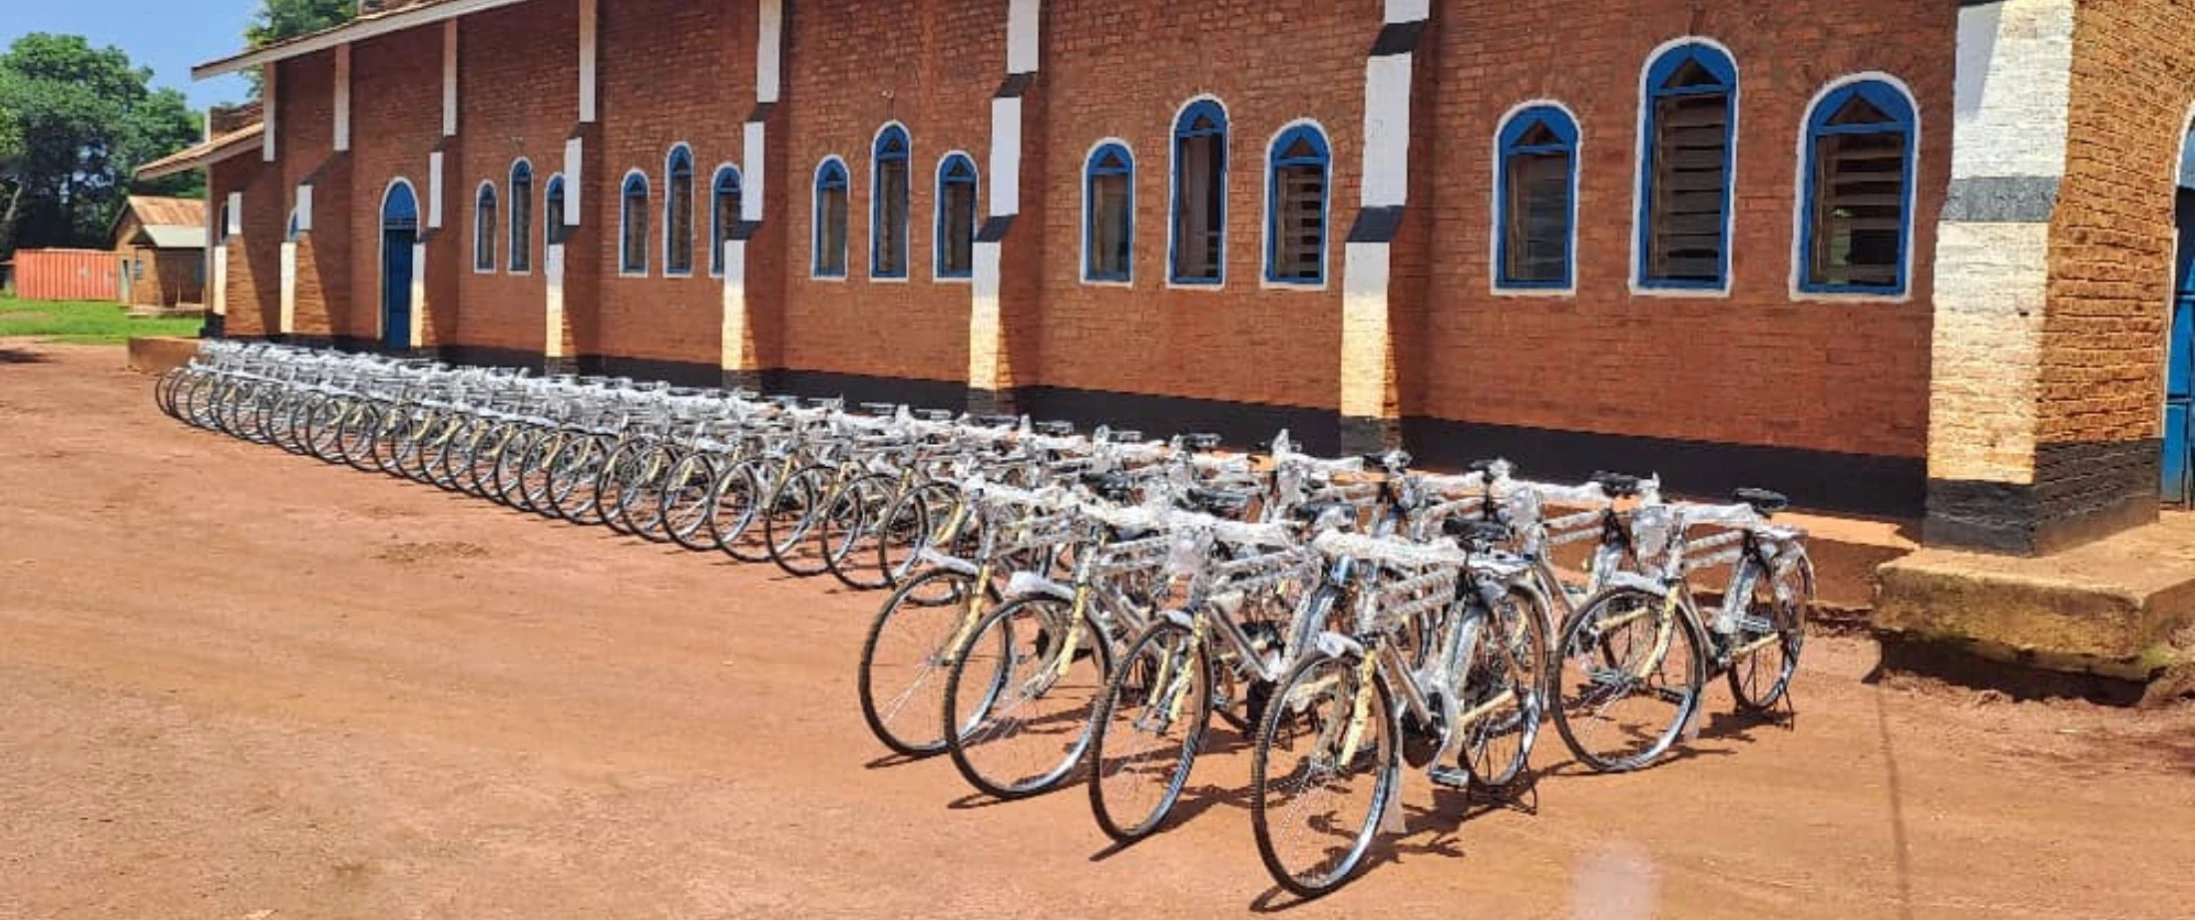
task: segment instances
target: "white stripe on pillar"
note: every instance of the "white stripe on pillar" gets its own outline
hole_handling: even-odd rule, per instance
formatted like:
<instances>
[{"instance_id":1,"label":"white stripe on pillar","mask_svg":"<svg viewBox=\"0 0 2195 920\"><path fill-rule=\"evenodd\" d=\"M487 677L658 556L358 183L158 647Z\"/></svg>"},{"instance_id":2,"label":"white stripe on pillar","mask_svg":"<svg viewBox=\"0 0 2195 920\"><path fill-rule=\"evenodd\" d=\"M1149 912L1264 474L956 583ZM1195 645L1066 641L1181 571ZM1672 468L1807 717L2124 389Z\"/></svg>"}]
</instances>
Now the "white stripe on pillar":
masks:
<instances>
[{"instance_id":1,"label":"white stripe on pillar","mask_svg":"<svg viewBox=\"0 0 2195 920\"><path fill-rule=\"evenodd\" d=\"M546 358L562 358L563 337L564 295L563 290L565 259L565 247L561 244L551 244L546 247L544 263L545 285L545 336L543 352Z\"/></svg>"},{"instance_id":2,"label":"white stripe on pillar","mask_svg":"<svg viewBox=\"0 0 2195 920\"><path fill-rule=\"evenodd\" d=\"M352 47L348 42L337 46L334 50L333 107L333 149L339 152L351 150L351 105Z\"/></svg>"},{"instance_id":3,"label":"white stripe on pillar","mask_svg":"<svg viewBox=\"0 0 2195 920\"><path fill-rule=\"evenodd\" d=\"M565 182L563 186L565 199L564 222L566 227L576 227L581 225L581 197L580 190L582 183L581 163L583 152L582 138L572 137L565 140L564 169Z\"/></svg>"},{"instance_id":4,"label":"white stripe on pillar","mask_svg":"<svg viewBox=\"0 0 2195 920\"><path fill-rule=\"evenodd\" d=\"M989 167L989 213L994 216L1018 215L1019 171L1021 152L1022 108L1020 99L1010 97L992 99L992 143Z\"/></svg>"},{"instance_id":5,"label":"white stripe on pillar","mask_svg":"<svg viewBox=\"0 0 2195 920\"><path fill-rule=\"evenodd\" d=\"M1039 15L1041 8L1041 0L1011 0L1008 19L1008 74L1035 73L1039 68Z\"/></svg>"},{"instance_id":6,"label":"white stripe on pillar","mask_svg":"<svg viewBox=\"0 0 2195 920\"><path fill-rule=\"evenodd\" d=\"M764 219L764 204L767 179L766 170L766 128L762 122L751 122L744 124L741 209L740 220L756 223Z\"/></svg>"},{"instance_id":7,"label":"white stripe on pillar","mask_svg":"<svg viewBox=\"0 0 2195 920\"><path fill-rule=\"evenodd\" d=\"M262 162L274 163L277 156L278 119L280 96L277 81L278 64L270 62L262 65L262 95L263 99L262 120Z\"/></svg>"},{"instance_id":8,"label":"white stripe on pillar","mask_svg":"<svg viewBox=\"0 0 2195 920\"><path fill-rule=\"evenodd\" d=\"M756 84L757 88L757 101L761 103L774 103L780 98L783 23L783 0L758 0L758 32Z\"/></svg>"},{"instance_id":9,"label":"white stripe on pillar","mask_svg":"<svg viewBox=\"0 0 2195 920\"><path fill-rule=\"evenodd\" d=\"M279 258L279 269L280 299L277 334L288 335L293 331L296 306L297 267L297 243L285 239L280 245Z\"/></svg>"},{"instance_id":10,"label":"white stripe on pillar","mask_svg":"<svg viewBox=\"0 0 2195 920\"><path fill-rule=\"evenodd\" d=\"M424 314L427 305L426 282L427 247L423 241L415 241L412 247L412 266L409 292L410 308L408 312L409 324L407 343L414 349L423 348Z\"/></svg>"},{"instance_id":11,"label":"white stripe on pillar","mask_svg":"<svg viewBox=\"0 0 2195 920\"><path fill-rule=\"evenodd\" d=\"M442 151L432 151L429 157L429 199L427 219L427 228L436 229L443 227L444 213L444 166L445 156Z\"/></svg>"}]
</instances>

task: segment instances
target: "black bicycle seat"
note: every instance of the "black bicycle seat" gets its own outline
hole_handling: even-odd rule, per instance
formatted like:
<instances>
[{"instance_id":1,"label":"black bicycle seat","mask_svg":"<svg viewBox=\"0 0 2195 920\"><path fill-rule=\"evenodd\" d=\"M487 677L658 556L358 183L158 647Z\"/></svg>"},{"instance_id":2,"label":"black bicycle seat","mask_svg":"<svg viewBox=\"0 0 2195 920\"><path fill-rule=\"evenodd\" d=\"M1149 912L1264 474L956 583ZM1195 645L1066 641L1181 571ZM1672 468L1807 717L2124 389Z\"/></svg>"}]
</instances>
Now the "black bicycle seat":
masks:
<instances>
[{"instance_id":1,"label":"black bicycle seat","mask_svg":"<svg viewBox=\"0 0 2195 920\"><path fill-rule=\"evenodd\" d=\"M1119 444L1139 443L1145 439L1141 431L1129 429L1114 429L1109 432L1109 439L1112 443Z\"/></svg>"},{"instance_id":2,"label":"black bicycle seat","mask_svg":"<svg viewBox=\"0 0 2195 920\"><path fill-rule=\"evenodd\" d=\"M929 422L950 422L954 416L953 411L941 409L922 409L914 411L916 417Z\"/></svg>"},{"instance_id":3,"label":"black bicycle seat","mask_svg":"<svg viewBox=\"0 0 2195 920\"><path fill-rule=\"evenodd\" d=\"M1080 480L1083 485L1097 495L1110 501L1122 501L1132 493L1135 484L1133 478L1117 470L1104 472L1085 472L1080 475Z\"/></svg>"},{"instance_id":4,"label":"black bicycle seat","mask_svg":"<svg viewBox=\"0 0 2195 920\"><path fill-rule=\"evenodd\" d=\"M1511 530L1506 524L1481 518L1451 516L1442 521L1442 529L1445 534L1456 538L1467 546L1489 545L1507 542L1512 536Z\"/></svg>"},{"instance_id":5,"label":"black bicycle seat","mask_svg":"<svg viewBox=\"0 0 2195 920\"><path fill-rule=\"evenodd\" d=\"M1769 490L1753 488L1738 488L1732 494L1734 500L1751 506L1756 512L1766 516L1782 511L1789 506L1789 499L1784 494Z\"/></svg>"},{"instance_id":6,"label":"black bicycle seat","mask_svg":"<svg viewBox=\"0 0 2195 920\"><path fill-rule=\"evenodd\" d=\"M868 414L874 416L883 417L895 414L898 408L898 404L883 402L864 402L859 405L859 409Z\"/></svg>"},{"instance_id":7,"label":"black bicycle seat","mask_svg":"<svg viewBox=\"0 0 2195 920\"><path fill-rule=\"evenodd\" d=\"M1250 494L1241 492L1197 486L1191 486L1185 497L1185 502L1195 510L1220 518L1237 518L1249 507Z\"/></svg>"},{"instance_id":8,"label":"black bicycle seat","mask_svg":"<svg viewBox=\"0 0 2195 920\"><path fill-rule=\"evenodd\" d=\"M1049 420L1034 423L1031 428L1035 433L1049 437L1064 437L1074 434L1075 427L1073 423L1065 420Z\"/></svg>"},{"instance_id":9,"label":"black bicycle seat","mask_svg":"<svg viewBox=\"0 0 2195 920\"><path fill-rule=\"evenodd\" d=\"M1408 469L1415 459L1405 451L1398 450L1369 453L1362 455L1365 464L1368 468L1393 470L1398 471Z\"/></svg>"},{"instance_id":10,"label":"black bicycle seat","mask_svg":"<svg viewBox=\"0 0 2195 920\"><path fill-rule=\"evenodd\" d=\"M1306 525L1314 525L1330 513L1337 514L1345 520L1354 521L1357 515L1357 507L1349 502L1335 500L1307 502L1297 506L1289 513L1293 520Z\"/></svg>"},{"instance_id":11,"label":"black bicycle seat","mask_svg":"<svg viewBox=\"0 0 2195 920\"><path fill-rule=\"evenodd\" d=\"M1019 420L1018 416L1007 414L976 415L969 420L974 424L983 427L1006 427L1018 424Z\"/></svg>"},{"instance_id":12,"label":"black bicycle seat","mask_svg":"<svg viewBox=\"0 0 2195 920\"><path fill-rule=\"evenodd\" d=\"M1633 475L1599 471L1591 475L1590 481L1600 486L1605 493L1613 498L1635 497L1641 492L1642 478Z\"/></svg>"},{"instance_id":13,"label":"black bicycle seat","mask_svg":"<svg viewBox=\"0 0 2195 920\"><path fill-rule=\"evenodd\" d=\"M1181 436L1181 443L1188 450L1199 452L1207 452L1219 447L1223 440L1221 436L1215 433L1186 433Z\"/></svg>"}]
</instances>

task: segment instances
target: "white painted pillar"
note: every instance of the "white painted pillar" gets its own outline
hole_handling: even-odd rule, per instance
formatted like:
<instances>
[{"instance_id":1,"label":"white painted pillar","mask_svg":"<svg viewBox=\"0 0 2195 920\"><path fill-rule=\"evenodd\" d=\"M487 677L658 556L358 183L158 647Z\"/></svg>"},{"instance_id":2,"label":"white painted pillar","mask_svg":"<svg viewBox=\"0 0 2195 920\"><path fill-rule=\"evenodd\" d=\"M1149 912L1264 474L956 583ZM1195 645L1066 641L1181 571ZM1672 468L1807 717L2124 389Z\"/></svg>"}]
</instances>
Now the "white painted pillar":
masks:
<instances>
[{"instance_id":1,"label":"white painted pillar","mask_svg":"<svg viewBox=\"0 0 2195 920\"><path fill-rule=\"evenodd\" d=\"M278 65L272 62L262 65L262 154L263 162L271 163L276 161L280 93L277 81Z\"/></svg>"},{"instance_id":2,"label":"white painted pillar","mask_svg":"<svg viewBox=\"0 0 2195 920\"><path fill-rule=\"evenodd\" d=\"M334 48L333 107L333 149L339 153L351 150L351 131L352 47L348 42Z\"/></svg>"},{"instance_id":3,"label":"white painted pillar","mask_svg":"<svg viewBox=\"0 0 2195 920\"><path fill-rule=\"evenodd\" d=\"M428 200L426 226L430 229L440 229L444 223L445 157L444 151L436 150L429 153Z\"/></svg>"},{"instance_id":4,"label":"white painted pillar","mask_svg":"<svg viewBox=\"0 0 2195 920\"><path fill-rule=\"evenodd\" d=\"M297 266L297 243L286 238L280 245L280 304L277 333L283 335L290 335L294 329L296 306Z\"/></svg>"},{"instance_id":5,"label":"white painted pillar","mask_svg":"<svg viewBox=\"0 0 2195 920\"><path fill-rule=\"evenodd\" d=\"M991 142L986 173L987 230L979 233L973 246L967 387L994 397L1013 386L1011 356L1005 353L1007 333L1003 323L1002 292L1003 238L1012 217L1018 215L1024 119L1021 94L1031 81L1017 78L1039 72L1042 0L1011 0L1006 11L1007 83L991 101Z\"/></svg>"},{"instance_id":6,"label":"white painted pillar","mask_svg":"<svg viewBox=\"0 0 2195 920\"><path fill-rule=\"evenodd\" d=\"M1338 401L1342 453L1383 448L1398 432L1399 399L1391 317L1392 245L1409 198L1409 164L1415 43L1430 14L1429 0L1388 0L1384 6L1381 35L1366 63L1359 215L1343 245L1342 319Z\"/></svg>"},{"instance_id":7,"label":"white painted pillar","mask_svg":"<svg viewBox=\"0 0 2195 920\"><path fill-rule=\"evenodd\" d=\"M545 280L545 334L543 353L545 358L558 359L563 357L564 290L565 246L560 243L546 245L543 265Z\"/></svg>"},{"instance_id":8,"label":"white painted pillar","mask_svg":"<svg viewBox=\"0 0 2195 920\"><path fill-rule=\"evenodd\" d=\"M409 325L407 341L412 349L424 348L424 315L427 302L427 247L424 240L415 236L415 241L412 245L412 268L410 280L408 319Z\"/></svg>"}]
</instances>

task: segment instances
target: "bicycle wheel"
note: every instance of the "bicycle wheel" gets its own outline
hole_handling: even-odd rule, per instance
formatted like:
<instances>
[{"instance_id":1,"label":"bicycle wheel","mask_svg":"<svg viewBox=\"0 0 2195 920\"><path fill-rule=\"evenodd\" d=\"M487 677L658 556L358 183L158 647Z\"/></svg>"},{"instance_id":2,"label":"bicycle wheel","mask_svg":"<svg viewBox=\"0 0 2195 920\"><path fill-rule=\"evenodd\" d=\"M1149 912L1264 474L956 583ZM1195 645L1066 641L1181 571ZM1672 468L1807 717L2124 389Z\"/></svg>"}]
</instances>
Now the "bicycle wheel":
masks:
<instances>
[{"instance_id":1,"label":"bicycle wheel","mask_svg":"<svg viewBox=\"0 0 2195 920\"><path fill-rule=\"evenodd\" d=\"M1525 591L1513 589L1496 604L1485 621L1459 683L1459 711L1466 712L1485 711L1479 718L1456 729L1465 733L1462 742L1462 763L1477 784L1497 788L1510 785L1525 773L1541 722L1546 678L1546 642L1539 600Z\"/></svg>"},{"instance_id":2,"label":"bicycle wheel","mask_svg":"<svg viewBox=\"0 0 2195 920\"><path fill-rule=\"evenodd\" d=\"M944 526L956 503L957 493L948 485L941 483L925 483L895 498L878 523L877 562L883 577L893 585L913 575L920 568L922 551L933 546L938 530Z\"/></svg>"},{"instance_id":3,"label":"bicycle wheel","mask_svg":"<svg viewBox=\"0 0 2195 920\"><path fill-rule=\"evenodd\" d=\"M829 467L809 466L795 472L782 483L765 504L762 533L772 559L786 573L800 577L811 577L823 574L827 567L821 553L816 552L809 537L816 529L837 473Z\"/></svg>"},{"instance_id":4,"label":"bicycle wheel","mask_svg":"<svg viewBox=\"0 0 2195 920\"><path fill-rule=\"evenodd\" d=\"M437 446L429 462L431 469L431 483L447 491L462 492L464 487L463 480L465 471L470 468L470 453L482 434L484 422L477 417L467 416L457 421L451 433Z\"/></svg>"},{"instance_id":5,"label":"bicycle wheel","mask_svg":"<svg viewBox=\"0 0 2195 920\"><path fill-rule=\"evenodd\" d=\"M338 427L337 440L337 454L342 462L362 472L371 470L373 462L372 452L381 423L381 412L376 404L362 401L355 404L344 416Z\"/></svg>"},{"instance_id":6,"label":"bicycle wheel","mask_svg":"<svg viewBox=\"0 0 2195 920\"><path fill-rule=\"evenodd\" d=\"M711 494L718 476L720 455L696 451L681 459L666 475L661 503L664 532L681 547L696 551L715 550L717 546L707 526L712 507Z\"/></svg>"},{"instance_id":7,"label":"bicycle wheel","mask_svg":"<svg viewBox=\"0 0 2195 920\"><path fill-rule=\"evenodd\" d=\"M664 542L669 539L663 528L663 500L667 476L681 458L681 450L669 444L657 443L643 454L639 463L631 468L632 478L621 491L615 507L619 518L630 532L651 542Z\"/></svg>"},{"instance_id":8,"label":"bicycle wheel","mask_svg":"<svg viewBox=\"0 0 2195 920\"><path fill-rule=\"evenodd\" d=\"M1374 676L1367 685L1361 654L1329 655L1313 650L1281 679L1258 732L1252 760L1252 821L1261 860L1278 885L1302 898L1315 898L1337 889L1359 871L1377 835L1380 819L1399 787L1399 726L1388 687Z\"/></svg>"},{"instance_id":9,"label":"bicycle wheel","mask_svg":"<svg viewBox=\"0 0 2195 920\"><path fill-rule=\"evenodd\" d=\"M1769 711L1784 698L1797 667L1805 636L1805 628L1814 588L1811 563L1803 557L1784 566L1772 577L1754 577L1749 606L1731 640L1736 651L1726 676L1732 695L1741 710L1756 713Z\"/></svg>"},{"instance_id":10,"label":"bicycle wheel","mask_svg":"<svg viewBox=\"0 0 2195 920\"><path fill-rule=\"evenodd\" d=\"M770 561L769 543L762 533L761 521L766 515L765 506L774 489L767 478L774 466L767 461L748 461L735 466L717 483L710 525L720 547L731 557L742 562L757 563Z\"/></svg>"},{"instance_id":11,"label":"bicycle wheel","mask_svg":"<svg viewBox=\"0 0 2195 920\"><path fill-rule=\"evenodd\" d=\"M1557 728L1573 755L1595 772L1623 772L1649 765L1674 743L1697 705L1706 672L1699 637L1680 610L1668 609L1661 594L1617 585L1587 600L1565 625L1555 661L1554 712Z\"/></svg>"},{"instance_id":12,"label":"bicycle wheel","mask_svg":"<svg viewBox=\"0 0 2195 920\"><path fill-rule=\"evenodd\" d=\"M857 590L875 590L890 586L890 580L877 565L879 555L877 547L886 511L896 484L894 477L873 473L846 483L830 501L818 524L816 541L829 572L847 587Z\"/></svg>"},{"instance_id":13,"label":"bicycle wheel","mask_svg":"<svg viewBox=\"0 0 2195 920\"><path fill-rule=\"evenodd\" d=\"M514 431L504 442L491 469L491 479L487 486L487 498L517 510L523 510L522 475L526 460L534 445L544 434L543 430L530 425L514 425Z\"/></svg>"},{"instance_id":14,"label":"bicycle wheel","mask_svg":"<svg viewBox=\"0 0 2195 920\"><path fill-rule=\"evenodd\" d=\"M164 372L156 379L152 394L156 406L162 413L174 418L180 418L174 398L175 393L183 378L188 371L188 367L173 367Z\"/></svg>"},{"instance_id":15,"label":"bicycle wheel","mask_svg":"<svg viewBox=\"0 0 2195 920\"><path fill-rule=\"evenodd\" d=\"M1017 799L1049 791L1068 779L1080 761L1091 736L1089 714L1108 677L1110 652L1102 634L1086 616L1078 616L1069 603L1045 595L1010 600L985 616L953 653L943 692L943 728L948 732L948 750L959 773L978 790L999 799Z\"/></svg>"},{"instance_id":16,"label":"bicycle wheel","mask_svg":"<svg viewBox=\"0 0 2195 920\"><path fill-rule=\"evenodd\" d=\"M417 434L415 410L392 404L385 409L372 449L373 468L391 476L401 476L400 459L408 444L416 441Z\"/></svg>"},{"instance_id":17,"label":"bicycle wheel","mask_svg":"<svg viewBox=\"0 0 2195 920\"><path fill-rule=\"evenodd\" d=\"M484 499L495 500L495 471L506 448L522 430L516 423L507 421L489 421L466 455L466 465L462 472L461 481L467 494Z\"/></svg>"},{"instance_id":18,"label":"bicycle wheel","mask_svg":"<svg viewBox=\"0 0 2195 920\"><path fill-rule=\"evenodd\" d=\"M581 525L601 523L598 487L616 444L605 436L590 435L567 442L554 462L550 495L553 506L558 515L570 523Z\"/></svg>"},{"instance_id":19,"label":"bicycle wheel","mask_svg":"<svg viewBox=\"0 0 2195 920\"><path fill-rule=\"evenodd\" d=\"M563 429L547 429L530 444L519 472L518 494L522 505L526 510L548 517L558 516L549 501L549 491L552 483L551 464L573 436Z\"/></svg>"},{"instance_id":20,"label":"bicycle wheel","mask_svg":"<svg viewBox=\"0 0 2195 920\"><path fill-rule=\"evenodd\" d=\"M969 608L973 577L954 571L938 568L906 581L887 598L866 633L860 659L857 686L863 717L873 734L894 752L909 756L927 756L945 750L946 744L936 716L940 707L947 657Z\"/></svg>"},{"instance_id":21,"label":"bicycle wheel","mask_svg":"<svg viewBox=\"0 0 2195 920\"><path fill-rule=\"evenodd\" d=\"M1189 628L1162 618L1128 646L1092 715L1091 774L1088 789L1093 815L1102 830L1115 841L1126 843L1146 837L1162 826L1190 775L1213 711L1213 669L1206 649Z\"/></svg>"}]
</instances>

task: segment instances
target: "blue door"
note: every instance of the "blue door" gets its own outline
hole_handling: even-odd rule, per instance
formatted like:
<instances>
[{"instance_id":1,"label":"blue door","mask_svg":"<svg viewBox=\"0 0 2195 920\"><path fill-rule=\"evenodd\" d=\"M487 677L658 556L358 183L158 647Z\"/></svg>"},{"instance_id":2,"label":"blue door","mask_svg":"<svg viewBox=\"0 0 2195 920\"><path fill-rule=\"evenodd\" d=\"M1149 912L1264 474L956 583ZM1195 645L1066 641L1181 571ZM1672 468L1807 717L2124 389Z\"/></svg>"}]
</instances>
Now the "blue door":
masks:
<instances>
[{"instance_id":1,"label":"blue door","mask_svg":"<svg viewBox=\"0 0 2195 920\"><path fill-rule=\"evenodd\" d=\"M2166 502L2185 504L2190 501L2191 491L2190 434L2191 389L2191 377L2195 377L2195 271L2191 271L2195 258L2195 190L2181 188L2179 192L2176 211L2178 234L2175 294L2172 307L2163 443L2161 494Z\"/></svg>"},{"instance_id":2,"label":"blue door","mask_svg":"<svg viewBox=\"0 0 2195 920\"><path fill-rule=\"evenodd\" d=\"M418 206L410 185L400 180L389 187L382 209L382 261L381 274L383 347L391 351L409 350L413 345L410 333L412 314L413 248L418 232Z\"/></svg>"}]
</instances>

